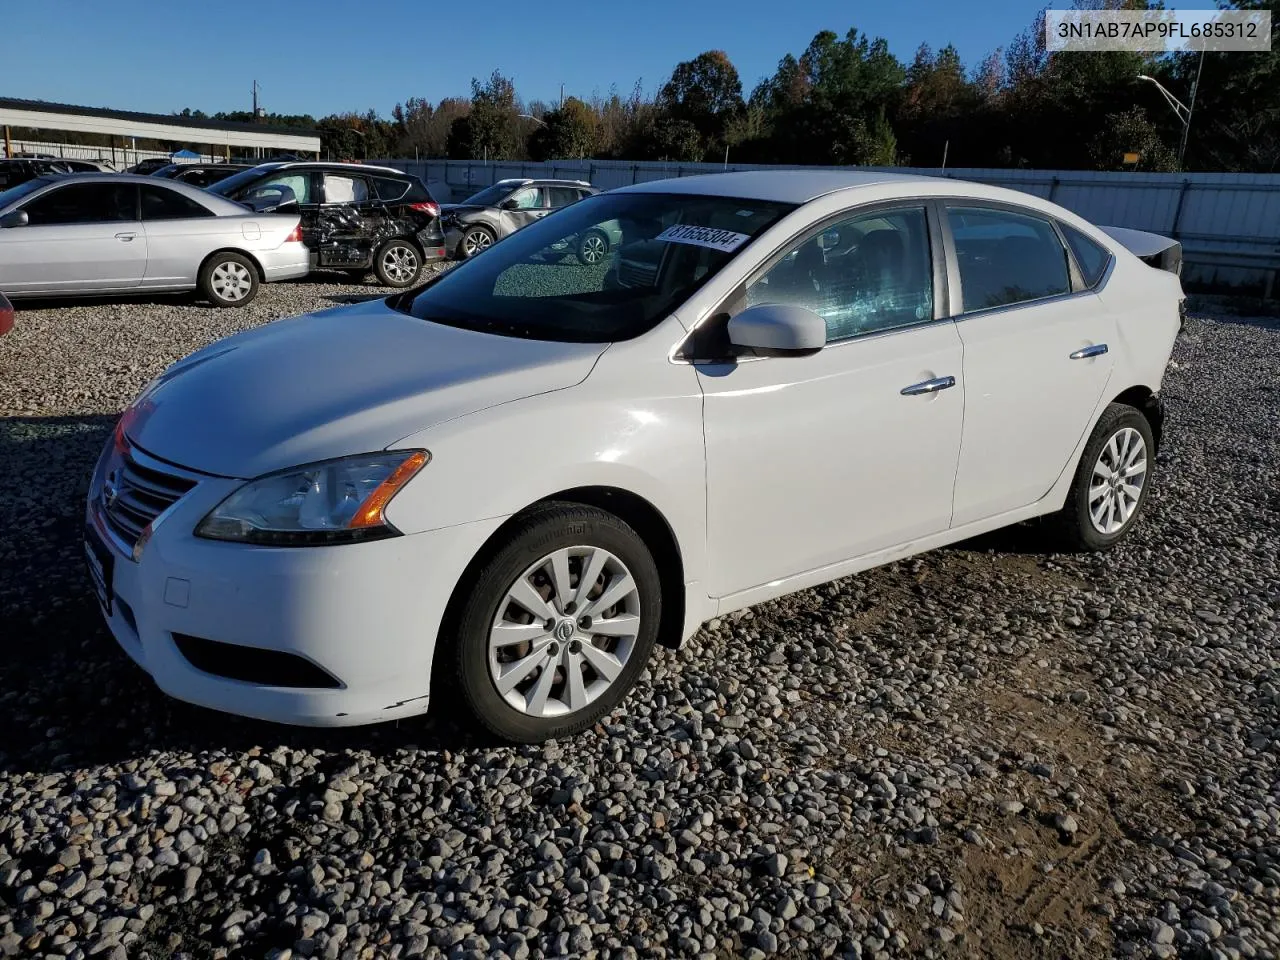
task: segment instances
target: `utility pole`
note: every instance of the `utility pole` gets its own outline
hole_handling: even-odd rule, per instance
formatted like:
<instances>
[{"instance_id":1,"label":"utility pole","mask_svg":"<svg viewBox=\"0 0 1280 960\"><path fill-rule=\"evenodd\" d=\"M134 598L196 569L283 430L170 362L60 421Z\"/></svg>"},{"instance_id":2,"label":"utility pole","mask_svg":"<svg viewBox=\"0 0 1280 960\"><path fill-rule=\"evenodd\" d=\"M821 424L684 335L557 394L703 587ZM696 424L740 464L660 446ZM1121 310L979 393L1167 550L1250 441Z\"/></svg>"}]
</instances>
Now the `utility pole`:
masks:
<instances>
[{"instance_id":1,"label":"utility pole","mask_svg":"<svg viewBox=\"0 0 1280 960\"><path fill-rule=\"evenodd\" d=\"M562 109L564 102L564 86L563 81L560 85L560 97L557 109Z\"/></svg>"},{"instance_id":2,"label":"utility pole","mask_svg":"<svg viewBox=\"0 0 1280 960\"><path fill-rule=\"evenodd\" d=\"M1197 70L1196 78L1192 85L1189 100L1178 156L1178 167L1181 172L1184 166L1184 157L1188 139L1189 129L1204 61L1205 50L1202 48Z\"/></svg>"},{"instance_id":3,"label":"utility pole","mask_svg":"<svg viewBox=\"0 0 1280 960\"><path fill-rule=\"evenodd\" d=\"M259 86L255 78L252 85L252 122L258 122L259 109L258 98Z\"/></svg>"}]
</instances>

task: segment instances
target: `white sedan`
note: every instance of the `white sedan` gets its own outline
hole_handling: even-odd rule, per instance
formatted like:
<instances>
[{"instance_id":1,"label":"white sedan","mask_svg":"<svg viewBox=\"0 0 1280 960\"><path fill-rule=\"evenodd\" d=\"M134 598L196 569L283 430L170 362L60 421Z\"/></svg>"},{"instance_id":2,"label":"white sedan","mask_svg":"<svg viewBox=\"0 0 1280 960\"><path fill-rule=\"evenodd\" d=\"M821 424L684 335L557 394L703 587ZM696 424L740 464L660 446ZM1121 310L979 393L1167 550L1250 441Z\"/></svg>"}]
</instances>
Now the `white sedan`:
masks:
<instances>
[{"instance_id":1,"label":"white sedan","mask_svg":"<svg viewBox=\"0 0 1280 960\"><path fill-rule=\"evenodd\" d=\"M1181 319L1177 244L1129 232L1154 252L1148 262L1071 212L1031 196L969 183L876 173L793 171L736 173L648 183L588 198L523 230L425 286L382 300L272 323L214 344L167 369L124 414L94 473L87 508L86 552L99 599L118 642L170 695L225 711L302 725L352 725L424 713L433 697L456 696L490 731L531 742L581 731L623 700L656 644L680 645L709 618L1033 517L1054 514L1063 544L1094 551L1111 547L1133 529L1149 491L1164 416L1157 396ZM565 240L616 220L622 239L599 264L581 264Z\"/></svg>"},{"instance_id":2,"label":"white sedan","mask_svg":"<svg viewBox=\"0 0 1280 960\"><path fill-rule=\"evenodd\" d=\"M217 307L245 307L256 295L260 283L302 277L310 271L310 252L302 240L299 214L266 214L184 183L144 176L113 174L78 174L41 176L0 192L0 290L12 297L119 295L196 290Z\"/></svg>"}]
</instances>

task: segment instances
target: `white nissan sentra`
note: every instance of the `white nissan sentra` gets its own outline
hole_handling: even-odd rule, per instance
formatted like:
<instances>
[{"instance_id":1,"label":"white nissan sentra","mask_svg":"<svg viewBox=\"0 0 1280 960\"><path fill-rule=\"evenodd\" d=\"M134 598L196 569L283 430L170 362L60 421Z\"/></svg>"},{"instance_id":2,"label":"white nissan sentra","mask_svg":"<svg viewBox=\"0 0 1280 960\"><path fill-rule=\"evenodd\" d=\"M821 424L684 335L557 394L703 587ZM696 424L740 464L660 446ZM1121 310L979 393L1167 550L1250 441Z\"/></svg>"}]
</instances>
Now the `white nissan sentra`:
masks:
<instances>
[{"instance_id":1,"label":"white nissan sentra","mask_svg":"<svg viewBox=\"0 0 1280 960\"><path fill-rule=\"evenodd\" d=\"M714 616L1037 516L1069 547L1106 550L1132 530L1149 492L1163 417L1158 392L1181 321L1180 247L1149 234L1100 230L1064 209L1031 196L964 182L874 173L770 170L648 183L587 198L530 226L423 286L390 298L279 321L217 342L169 368L126 410L93 476L87 509L86 558L111 630L127 653L171 696L237 714L311 726L361 724L424 713L433 695L455 694L483 725L505 738L527 742L578 732L615 707L632 687L656 644L678 645ZM583 265L572 241L593 228L618 238L606 259Z\"/></svg>"}]
</instances>

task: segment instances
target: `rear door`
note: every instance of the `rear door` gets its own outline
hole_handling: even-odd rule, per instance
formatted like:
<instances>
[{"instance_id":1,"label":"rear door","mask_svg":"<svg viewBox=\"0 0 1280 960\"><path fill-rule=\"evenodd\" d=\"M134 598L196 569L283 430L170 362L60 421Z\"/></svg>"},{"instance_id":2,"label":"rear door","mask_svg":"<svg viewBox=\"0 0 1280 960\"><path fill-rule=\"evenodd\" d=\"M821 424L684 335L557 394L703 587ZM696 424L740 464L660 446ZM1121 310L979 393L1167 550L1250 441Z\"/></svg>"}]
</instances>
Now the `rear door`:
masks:
<instances>
[{"instance_id":1,"label":"rear door","mask_svg":"<svg viewBox=\"0 0 1280 960\"><path fill-rule=\"evenodd\" d=\"M29 225L0 230L0 288L11 294L45 294L107 292L137 287L142 282L147 260L147 241L138 218L138 190L135 183L84 182L63 184L33 197L20 208L28 213Z\"/></svg>"},{"instance_id":2,"label":"rear door","mask_svg":"<svg viewBox=\"0 0 1280 960\"><path fill-rule=\"evenodd\" d=\"M1111 374L1117 322L1074 264L1055 224L1049 218L1021 208L955 201L947 203L945 220L962 301L957 328L964 346L965 409L963 438L956 480L954 526L960 526L1028 506L1044 496L1068 467L1072 453L1086 430Z\"/></svg>"},{"instance_id":3,"label":"rear door","mask_svg":"<svg viewBox=\"0 0 1280 960\"><path fill-rule=\"evenodd\" d=\"M321 202L319 212L319 265L323 268L345 269L366 267L371 264L374 244L380 242L378 231L386 222L385 207L377 200L368 177L358 172L325 170L321 175Z\"/></svg>"},{"instance_id":4,"label":"rear door","mask_svg":"<svg viewBox=\"0 0 1280 960\"><path fill-rule=\"evenodd\" d=\"M227 236L228 227L239 222L234 218L219 218L207 207L177 191L159 183L141 185L141 215L147 242L148 258L143 284L148 287L195 286L198 271L205 255L238 238L234 235Z\"/></svg>"}]
</instances>

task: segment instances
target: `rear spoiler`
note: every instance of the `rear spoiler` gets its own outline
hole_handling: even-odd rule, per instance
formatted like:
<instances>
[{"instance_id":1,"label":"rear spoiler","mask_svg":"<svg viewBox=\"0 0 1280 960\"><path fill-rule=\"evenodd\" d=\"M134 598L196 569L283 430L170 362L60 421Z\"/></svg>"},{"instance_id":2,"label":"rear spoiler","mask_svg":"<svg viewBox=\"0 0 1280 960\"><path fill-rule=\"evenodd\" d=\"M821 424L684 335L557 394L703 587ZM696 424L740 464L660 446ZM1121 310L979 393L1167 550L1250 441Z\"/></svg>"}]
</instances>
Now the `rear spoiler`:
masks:
<instances>
[{"instance_id":1,"label":"rear spoiler","mask_svg":"<svg viewBox=\"0 0 1280 960\"><path fill-rule=\"evenodd\" d=\"M1101 226L1100 229L1150 266L1170 272L1180 276L1183 256L1182 245L1178 241L1152 233L1121 227Z\"/></svg>"}]
</instances>

